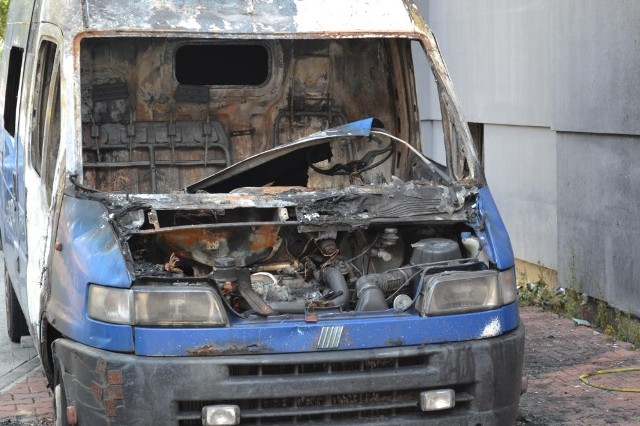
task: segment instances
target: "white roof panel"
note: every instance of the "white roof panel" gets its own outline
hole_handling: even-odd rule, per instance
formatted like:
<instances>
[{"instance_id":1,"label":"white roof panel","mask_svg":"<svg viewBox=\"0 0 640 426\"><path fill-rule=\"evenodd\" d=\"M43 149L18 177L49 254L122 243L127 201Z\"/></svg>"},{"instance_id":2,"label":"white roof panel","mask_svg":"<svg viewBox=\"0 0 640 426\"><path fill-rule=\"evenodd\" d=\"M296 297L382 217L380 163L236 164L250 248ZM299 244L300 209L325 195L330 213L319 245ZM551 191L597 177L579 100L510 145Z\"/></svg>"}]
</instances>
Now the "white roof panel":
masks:
<instances>
[{"instance_id":1,"label":"white roof panel","mask_svg":"<svg viewBox=\"0 0 640 426\"><path fill-rule=\"evenodd\" d=\"M418 13L415 5L409 0L223 0L217 1L171 0L86 0L84 21L89 29L102 30L115 29L183 31L194 32L211 32L221 34L251 34L262 35L290 33L410 33L416 31L412 17Z\"/></svg>"}]
</instances>

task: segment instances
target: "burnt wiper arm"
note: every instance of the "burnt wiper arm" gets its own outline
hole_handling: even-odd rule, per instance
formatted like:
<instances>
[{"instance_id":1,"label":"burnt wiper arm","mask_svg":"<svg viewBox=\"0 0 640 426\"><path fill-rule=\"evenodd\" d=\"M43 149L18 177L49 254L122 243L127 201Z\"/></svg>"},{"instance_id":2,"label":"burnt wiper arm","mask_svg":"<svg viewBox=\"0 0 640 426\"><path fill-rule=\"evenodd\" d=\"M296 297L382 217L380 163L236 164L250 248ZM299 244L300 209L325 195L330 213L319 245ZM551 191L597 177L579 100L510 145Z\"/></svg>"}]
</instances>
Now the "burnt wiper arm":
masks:
<instances>
[{"instance_id":1,"label":"burnt wiper arm","mask_svg":"<svg viewBox=\"0 0 640 426\"><path fill-rule=\"evenodd\" d=\"M419 158L425 163L429 170L439 176L445 182L450 185L453 184L451 177L438 168L435 164L420 152L407 142L393 135L386 131L378 129L372 129L370 134L376 134L385 136L402 144L403 144Z\"/></svg>"},{"instance_id":2,"label":"burnt wiper arm","mask_svg":"<svg viewBox=\"0 0 640 426\"><path fill-rule=\"evenodd\" d=\"M78 181L78 176L77 174L73 174L68 176L69 181L74 185L74 187L86 193L98 193L101 192L97 190L89 187L85 186Z\"/></svg>"}]
</instances>

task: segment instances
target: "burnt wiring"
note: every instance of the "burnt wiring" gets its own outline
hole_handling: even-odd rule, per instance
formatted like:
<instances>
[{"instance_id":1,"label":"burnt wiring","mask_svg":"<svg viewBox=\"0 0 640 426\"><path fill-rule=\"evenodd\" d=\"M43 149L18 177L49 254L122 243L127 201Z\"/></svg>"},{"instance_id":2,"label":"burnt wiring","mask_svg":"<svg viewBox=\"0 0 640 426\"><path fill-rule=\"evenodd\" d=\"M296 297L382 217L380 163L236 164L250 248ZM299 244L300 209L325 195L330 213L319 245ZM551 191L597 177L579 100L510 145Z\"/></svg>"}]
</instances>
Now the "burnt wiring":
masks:
<instances>
[{"instance_id":1,"label":"burnt wiring","mask_svg":"<svg viewBox=\"0 0 640 426\"><path fill-rule=\"evenodd\" d=\"M354 160L347 163L338 163L327 169L324 169L314 165L312 158L314 149L310 150L307 155L307 160L309 167L318 173L326 176L347 175L358 175L363 172L367 171L379 166L392 157L395 151L396 139L390 138L390 142L386 147L379 149L371 149L359 159ZM371 134L368 139L382 145L381 139ZM383 157L374 162L375 157Z\"/></svg>"},{"instance_id":2,"label":"burnt wiring","mask_svg":"<svg viewBox=\"0 0 640 426\"><path fill-rule=\"evenodd\" d=\"M357 255L351 258L344 260L341 259L340 261L352 268L359 274L359 276L365 275L365 273L357 267L354 261L364 256L375 246L379 239L379 235L377 235L373 242L369 245Z\"/></svg>"}]
</instances>

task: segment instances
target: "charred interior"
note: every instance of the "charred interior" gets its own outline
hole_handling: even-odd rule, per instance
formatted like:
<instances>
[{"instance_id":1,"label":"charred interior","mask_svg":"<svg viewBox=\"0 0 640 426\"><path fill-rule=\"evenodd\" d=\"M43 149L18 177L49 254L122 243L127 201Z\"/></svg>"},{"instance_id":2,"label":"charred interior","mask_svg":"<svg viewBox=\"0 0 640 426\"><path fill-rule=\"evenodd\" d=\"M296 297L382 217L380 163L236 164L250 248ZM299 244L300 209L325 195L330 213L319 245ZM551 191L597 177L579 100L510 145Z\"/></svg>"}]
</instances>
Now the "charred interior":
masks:
<instances>
[{"instance_id":1,"label":"charred interior","mask_svg":"<svg viewBox=\"0 0 640 426\"><path fill-rule=\"evenodd\" d=\"M309 134L345 123L368 117L375 117L393 134L404 139L416 138L416 100L406 89L414 87L411 67L403 66L411 62L409 42L404 40L364 39L347 39L232 41L195 40L153 37L149 38L83 38L80 51L82 103L83 182L86 186L107 192L148 193L171 193L246 158ZM339 163L347 163L366 154L371 148L364 143L337 141L331 146L333 159ZM306 167L305 187L326 188L349 184L347 177L322 175ZM395 159L369 173L390 176L398 166L405 166L404 148L398 147ZM328 159L319 160L320 167L328 165Z\"/></svg>"}]
</instances>

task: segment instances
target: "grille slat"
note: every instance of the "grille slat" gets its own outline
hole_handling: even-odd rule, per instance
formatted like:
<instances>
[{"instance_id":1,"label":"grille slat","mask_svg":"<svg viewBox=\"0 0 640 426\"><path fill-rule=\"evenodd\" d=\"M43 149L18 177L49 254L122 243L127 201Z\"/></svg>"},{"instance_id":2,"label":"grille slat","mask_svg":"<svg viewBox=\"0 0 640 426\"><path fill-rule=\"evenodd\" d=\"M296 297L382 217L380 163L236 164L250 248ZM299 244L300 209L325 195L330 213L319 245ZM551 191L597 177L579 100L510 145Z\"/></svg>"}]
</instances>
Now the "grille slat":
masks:
<instances>
[{"instance_id":1,"label":"grille slat","mask_svg":"<svg viewBox=\"0 0 640 426\"><path fill-rule=\"evenodd\" d=\"M395 392L388 392L335 395L327 395L311 397L283 398L273 398L235 401L231 400L217 401L185 401L179 402L179 412L178 419L183 420L200 418L202 408L207 405L229 404L240 405L242 419L264 419L290 417L292 422L294 417L307 416L324 416L326 420L331 420L331 415L349 414L353 416L359 416L361 412L373 411L412 408L417 410L419 390L401 391L401 399L393 399ZM369 402L359 402L365 400Z\"/></svg>"},{"instance_id":2,"label":"grille slat","mask_svg":"<svg viewBox=\"0 0 640 426\"><path fill-rule=\"evenodd\" d=\"M396 408L413 408L417 407L416 401L398 401L398 402L383 404L355 405L348 405L336 407L326 408L299 407L295 409L296 416L315 415L327 415L343 413L353 413L372 410L386 410ZM271 410L250 410L242 411L242 418L250 419L251 418L262 418L291 416L291 409L273 409Z\"/></svg>"},{"instance_id":3,"label":"grille slat","mask_svg":"<svg viewBox=\"0 0 640 426\"><path fill-rule=\"evenodd\" d=\"M398 390L383 392L373 392L332 395L324 395L309 397L270 398L246 400L194 401L183 401L179 403L181 425L189 425L189 419L197 420L203 407L207 405L228 404L239 405L244 425L247 420L249 424L304 423L308 421L323 421L356 419L387 416L405 415L409 414L418 415L422 414L419 408L419 393L425 389ZM456 409L460 409L470 403L474 399L468 392L458 392L456 400Z\"/></svg>"},{"instance_id":4,"label":"grille slat","mask_svg":"<svg viewBox=\"0 0 640 426\"><path fill-rule=\"evenodd\" d=\"M321 363L278 364L258 365L229 365L229 377L246 377L253 376L258 377L280 375L286 376L295 375L297 376L309 374L326 374L352 372L393 371L405 368L420 367L428 364L429 356L415 356L391 358L370 359L366 360L341 362Z\"/></svg>"}]
</instances>

